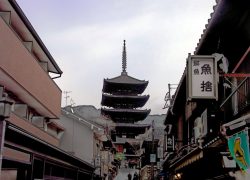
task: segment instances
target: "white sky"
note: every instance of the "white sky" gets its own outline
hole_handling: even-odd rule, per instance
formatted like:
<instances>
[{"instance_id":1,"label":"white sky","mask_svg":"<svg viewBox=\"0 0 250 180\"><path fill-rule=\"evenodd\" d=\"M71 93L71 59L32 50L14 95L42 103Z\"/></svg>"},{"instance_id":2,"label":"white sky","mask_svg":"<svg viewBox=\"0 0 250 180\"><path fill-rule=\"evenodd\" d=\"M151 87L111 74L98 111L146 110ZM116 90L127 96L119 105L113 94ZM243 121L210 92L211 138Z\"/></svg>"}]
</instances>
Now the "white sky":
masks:
<instances>
[{"instance_id":1,"label":"white sky","mask_svg":"<svg viewBox=\"0 0 250 180\"><path fill-rule=\"evenodd\" d=\"M150 94L150 98L144 108L151 108L151 114L161 113L166 113L166 109L162 109L165 103L164 98L168 88L168 83L178 84L185 67L188 53L193 53L205 26L213 10L212 8L215 4L215 0L131 0L46 0L39 1L28 0L17 0L19 5L64 73L61 78L56 80L62 91L72 91L69 95L76 105L93 105L99 109L102 93L103 79L119 76L122 70L122 50L123 40L126 39L127 45L127 69L128 75L143 80L148 80L149 84L144 94ZM62 106L65 106L65 94L62 94Z\"/></svg>"}]
</instances>

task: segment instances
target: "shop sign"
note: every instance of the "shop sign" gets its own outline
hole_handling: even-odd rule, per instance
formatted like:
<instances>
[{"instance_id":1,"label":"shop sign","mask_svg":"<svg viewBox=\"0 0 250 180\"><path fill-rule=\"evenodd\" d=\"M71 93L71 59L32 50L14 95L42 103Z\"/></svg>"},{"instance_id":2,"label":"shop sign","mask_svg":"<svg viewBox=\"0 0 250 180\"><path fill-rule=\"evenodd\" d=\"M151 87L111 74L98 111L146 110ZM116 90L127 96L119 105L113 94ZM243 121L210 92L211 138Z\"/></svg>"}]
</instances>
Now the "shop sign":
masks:
<instances>
[{"instance_id":1,"label":"shop sign","mask_svg":"<svg viewBox=\"0 0 250 180\"><path fill-rule=\"evenodd\" d=\"M188 60L188 100L197 99L218 99L218 95L217 70L217 64L214 56L207 56L189 55Z\"/></svg>"},{"instance_id":2,"label":"shop sign","mask_svg":"<svg viewBox=\"0 0 250 180\"><path fill-rule=\"evenodd\" d=\"M172 135L167 135L166 138L166 151L169 152L173 152L175 147L174 146L175 142L174 141L174 136Z\"/></svg>"},{"instance_id":3,"label":"shop sign","mask_svg":"<svg viewBox=\"0 0 250 180\"><path fill-rule=\"evenodd\" d=\"M249 139L247 130L244 130L230 137L229 136L228 143L229 150L231 154L231 155L242 170L247 170L250 166L250 160L249 147L249 143L248 139Z\"/></svg>"}]
</instances>

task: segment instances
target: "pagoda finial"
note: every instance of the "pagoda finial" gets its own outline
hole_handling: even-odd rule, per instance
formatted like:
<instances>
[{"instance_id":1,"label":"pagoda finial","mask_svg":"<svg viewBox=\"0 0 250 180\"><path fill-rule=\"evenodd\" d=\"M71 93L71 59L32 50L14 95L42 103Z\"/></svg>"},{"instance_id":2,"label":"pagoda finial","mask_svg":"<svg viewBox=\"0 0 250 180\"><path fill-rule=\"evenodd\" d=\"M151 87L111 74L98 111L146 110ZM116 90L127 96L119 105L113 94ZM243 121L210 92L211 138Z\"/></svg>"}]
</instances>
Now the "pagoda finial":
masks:
<instances>
[{"instance_id":1,"label":"pagoda finial","mask_svg":"<svg viewBox=\"0 0 250 180\"><path fill-rule=\"evenodd\" d=\"M126 70L127 66L127 62L126 49L126 40L124 40L123 46L122 61L122 74L127 74Z\"/></svg>"}]
</instances>

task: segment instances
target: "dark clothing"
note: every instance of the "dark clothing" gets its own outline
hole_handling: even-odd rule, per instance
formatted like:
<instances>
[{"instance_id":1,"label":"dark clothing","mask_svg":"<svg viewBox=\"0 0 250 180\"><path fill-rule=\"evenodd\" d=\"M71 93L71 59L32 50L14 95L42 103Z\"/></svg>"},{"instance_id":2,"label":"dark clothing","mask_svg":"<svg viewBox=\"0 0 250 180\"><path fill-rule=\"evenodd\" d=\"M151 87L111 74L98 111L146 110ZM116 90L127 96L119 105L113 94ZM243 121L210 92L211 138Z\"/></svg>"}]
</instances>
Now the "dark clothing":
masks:
<instances>
[{"instance_id":1,"label":"dark clothing","mask_svg":"<svg viewBox=\"0 0 250 180\"><path fill-rule=\"evenodd\" d=\"M132 180L132 176L129 172L128 176L128 180Z\"/></svg>"},{"instance_id":2,"label":"dark clothing","mask_svg":"<svg viewBox=\"0 0 250 180\"><path fill-rule=\"evenodd\" d=\"M133 179L134 180L139 180L139 178L137 174L134 174Z\"/></svg>"},{"instance_id":3,"label":"dark clothing","mask_svg":"<svg viewBox=\"0 0 250 180\"><path fill-rule=\"evenodd\" d=\"M108 180L113 180L113 177L111 173L109 173L108 176Z\"/></svg>"}]
</instances>

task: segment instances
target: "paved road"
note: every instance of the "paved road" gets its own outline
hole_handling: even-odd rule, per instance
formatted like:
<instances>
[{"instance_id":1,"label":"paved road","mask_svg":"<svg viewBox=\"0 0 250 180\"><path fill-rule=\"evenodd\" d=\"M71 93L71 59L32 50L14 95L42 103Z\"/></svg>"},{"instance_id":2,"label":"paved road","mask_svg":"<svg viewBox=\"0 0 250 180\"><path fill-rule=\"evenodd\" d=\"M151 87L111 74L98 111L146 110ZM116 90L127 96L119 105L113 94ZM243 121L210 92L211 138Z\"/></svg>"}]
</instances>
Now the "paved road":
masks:
<instances>
[{"instance_id":1,"label":"paved road","mask_svg":"<svg viewBox=\"0 0 250 180\"><path fill-rule=\"evenodd\" d=\"M136 170L138 174L138 170L134 169L124 168L120 168L118 174L115 179L116 180L128 180L128 176L126 176L130 173L132 175L132 179L135 172Z\"/></svg>"}]
</instances>

